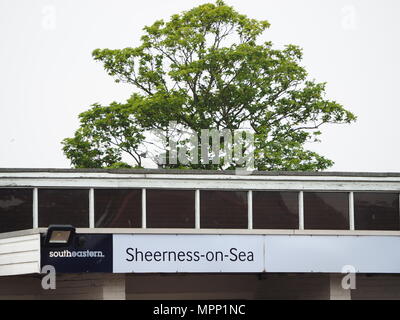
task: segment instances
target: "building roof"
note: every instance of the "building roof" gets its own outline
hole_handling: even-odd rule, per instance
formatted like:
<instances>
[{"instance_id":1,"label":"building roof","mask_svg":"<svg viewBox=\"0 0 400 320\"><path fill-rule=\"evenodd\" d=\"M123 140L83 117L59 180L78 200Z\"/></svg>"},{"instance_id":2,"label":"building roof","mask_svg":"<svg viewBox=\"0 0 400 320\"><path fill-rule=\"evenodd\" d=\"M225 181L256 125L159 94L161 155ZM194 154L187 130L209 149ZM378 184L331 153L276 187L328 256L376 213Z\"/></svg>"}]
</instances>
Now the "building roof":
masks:
<instances>
[{"instance_id":1,"label":"building roof","mask_svg":"<svg viewBox=\"0 0 400 320\"><path fill-rule=\"evenodd\" d=\"M0 173L55 173L100 173L123 174L172 174L177 175L181 174L186 175L237 175L234 170L210 170L162 169L79 169L57 168L0 168ZM316 171L254 171L244 175L259 176L325 176L348 177L400 177L400 172L360 172Z\"/></svg>"}]
</instances>

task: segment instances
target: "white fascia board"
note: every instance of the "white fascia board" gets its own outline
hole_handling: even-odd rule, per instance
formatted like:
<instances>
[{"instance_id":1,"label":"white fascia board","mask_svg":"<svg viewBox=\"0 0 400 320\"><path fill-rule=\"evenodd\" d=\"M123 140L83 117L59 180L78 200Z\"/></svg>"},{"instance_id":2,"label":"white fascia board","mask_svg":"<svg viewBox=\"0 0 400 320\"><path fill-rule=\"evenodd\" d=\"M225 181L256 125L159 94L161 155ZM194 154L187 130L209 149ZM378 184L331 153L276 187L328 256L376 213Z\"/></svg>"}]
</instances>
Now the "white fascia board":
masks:
<instances>
[{"instance_id":1,"label":"white fascia board","mask_svg":"<svg viewBox=\"0 0 400 320\"><path fill-rule=\"evenodd\" d=\"M9 178L0 178L0 187L17 187L60 188L141 188L196 189L255 190L292 190L315 191L389 191L396 192L400 191L400 182L378 181L343 181L327 180L323 181L297 180L233 180L226 179L222 180L206 179L208 180L184 179L150 179L144 178L131 179L101 178L92 179L84 178L68 178L64 179L60 178Z\"/></svg>"},{"instance_id":2,"label":"white fascia board","mask_svg":"<svg viewBox=\"0 0 400 320\"><path fill-rule=\"evenodd\" d=\"M311 191L315 190L322 191L391 191L396 192L400 191L400 177L392 176L368 176L316 175L293 176L289 175L249 175L205 174L131 173L85 172L0 172L0 187L80 188L151 188L190 189L260 190L304 190Z\"/></svg>"},{"instance_id":3,"label":"white fascia board","mask_svg":"<svg viewBox=\"0 0 400 320\"><path fill-rule=\"evenodd\" d=\"M340 181L347 182L351 181L368 182L400 182L400 177L392 176L359 176L327 175L268 175L262 175L208 174L166 174L144 173L125 173L91 172L0 172L0 179L6 179L10 178L17 179L63 179L106 179L129 180L133 179L160 180L229 180L227 181L236 180L241 181L245 180L252 181Z\"/></svg>"}]
</instances>

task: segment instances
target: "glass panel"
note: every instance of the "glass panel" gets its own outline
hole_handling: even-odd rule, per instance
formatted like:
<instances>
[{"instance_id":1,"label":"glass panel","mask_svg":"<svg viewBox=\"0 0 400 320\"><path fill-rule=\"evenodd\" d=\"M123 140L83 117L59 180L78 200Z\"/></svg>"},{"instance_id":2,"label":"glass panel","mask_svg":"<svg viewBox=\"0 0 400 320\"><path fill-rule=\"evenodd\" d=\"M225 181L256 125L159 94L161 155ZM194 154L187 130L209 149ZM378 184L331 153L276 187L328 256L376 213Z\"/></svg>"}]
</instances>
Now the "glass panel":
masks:
<instances>
[{"instance_id":1,"label":"glass panel","mask_svg":"<svg viewBox=\"0 0 400 320\"><path fill-rule=\"evenodd\" d=\"M253 228L258 229L298 229L299 225L298 210L298 192L261 191L253 191Z\"/></svg>"},{"instance_id":2,"label":"glass panel","mask_svg":"<svg viewBox=\"0 0 400 320\"><path fill-rule=\"evenodd\" d=\"M349 228L348 193L340 192L304 192L304 225L305 229L319 229L348 230Z\"/></svg>"},{"instance_id":3,"label":"glass panel","mask_svg":"<svg viewBox=\"0 0 400 320\"><path fill-rule=\"evenodd\" d=\"M399 195L395 193L377 193L364 192L360 193L354 193L354 205L355 225L355 229L362 230L399 230Z\"/></svg>"},{"instance_id":4,"label":"glass panel","mask_svg":"<svg viewBox=\"0 0 400 320\"><path fill-rule=\"evenodd\" d=\"M200 220L201 228L232 228L243 229L248 227L247 204L247 192L241 191L201 191L200 198Z\"/></svg>"},{"instance_id":5,"label":"glass panel","mask_svg":"<svg viewBox=\"0 0 400 320\"><path fill-rule=\"evenodd\" d=\"M33 189L13 189L5 188L0 190L0 232L8 232L27 229L33 228L33 210L32 206L33 196Z\"/></svg>"},{"instance_id":6,"label":"glass panel","mask_svg":"<svg viewBox=\"0 0 400 320\"><path fill-rule=\"evenodd\" d=\"M79 189L38 189L39 215L39 227L47 227L52 224L69 224L75 227L89 227L89 190Z\"/></svg>"},{"instance_id":7,"label":"glass panel","mask_svg":"<svg viewBox=\"0 0 400 320\"><path fill-rule=\"evenodd\" d=\"M147 202L146 206L147 218L147 228L195 228L195 191L185 190L147 190L146 193Z\"/></svg>"},{"instance_id":8,"label":"glass panel","mask_svg":"<svg viewBox=\"0 0 400 320\"><path fill-rule=\"evenodd\" d=\"M141 202L142 192L140 189L95 189L95 226L98 227L123 228L140 228L142 225L142 216L141 212L142 208Z\"/></svg>"}]
</instances>

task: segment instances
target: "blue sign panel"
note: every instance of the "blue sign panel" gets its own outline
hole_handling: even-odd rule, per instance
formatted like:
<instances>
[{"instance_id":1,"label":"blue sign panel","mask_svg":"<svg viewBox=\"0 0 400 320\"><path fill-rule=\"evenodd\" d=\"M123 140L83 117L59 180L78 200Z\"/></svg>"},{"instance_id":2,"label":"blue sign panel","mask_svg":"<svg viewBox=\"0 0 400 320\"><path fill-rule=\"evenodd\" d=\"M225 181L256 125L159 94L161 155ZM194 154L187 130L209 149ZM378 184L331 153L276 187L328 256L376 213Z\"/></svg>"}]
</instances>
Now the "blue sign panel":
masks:
<instances>
[{"instance_id":1,"label":"blue sign panel","mask_svg":"<svg viewBox=\"0 0 400 320\"><path fill-rule=\"evenodd\" d=\"M110 234L77 234L72 242L69 246L63 247L58 246L56 247L45 246L42 239L41 254L41 266L50 265L54 267L56 272L65 273L103 272L108 273L113 273L113 259L112 255L113 245L113 236Z\"/></svg>"}]
</instances>

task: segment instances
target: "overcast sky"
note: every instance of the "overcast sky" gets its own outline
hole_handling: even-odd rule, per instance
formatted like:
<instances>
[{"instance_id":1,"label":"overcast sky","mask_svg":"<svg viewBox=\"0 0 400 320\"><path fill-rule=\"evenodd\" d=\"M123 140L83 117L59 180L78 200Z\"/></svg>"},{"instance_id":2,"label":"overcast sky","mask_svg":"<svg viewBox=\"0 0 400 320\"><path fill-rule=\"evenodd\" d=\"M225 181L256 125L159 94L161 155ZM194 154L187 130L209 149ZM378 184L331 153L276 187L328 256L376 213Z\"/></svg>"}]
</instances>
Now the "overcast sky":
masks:
<instances>
[{"instance_id":1,"label":"overcast sky","mask_svg":"<svg viewBox=\"0 0 400 320\"><path fill-rule=\"evenodd\" d=\"M121 48L138 45L143 26L208 1L183 0L150 0L144 1L122 0L0 0L0 167L65 168L71 165L62 153L60 141L64 138L72 136L78 125L77 115L96 102L106 104L112 101L123 101L129 97L132 91L130 86L115 83L92 58L91 53L94 48ZM400 84L400 0L257 0L227 0L226 2L251 17L270 21L271 27L263 34L263 39L272 41L278 48L286 44L297 44L305 50L303 63L312 78L320 82L327 82L328 98L338 101L358 116L357 123L350 125L335 125L322 128L322 143L313 145L313 149L335 161L330 171L400 171L399 130L398 121L400 114L399 102Z\"/></svg>"}]
</instances>

